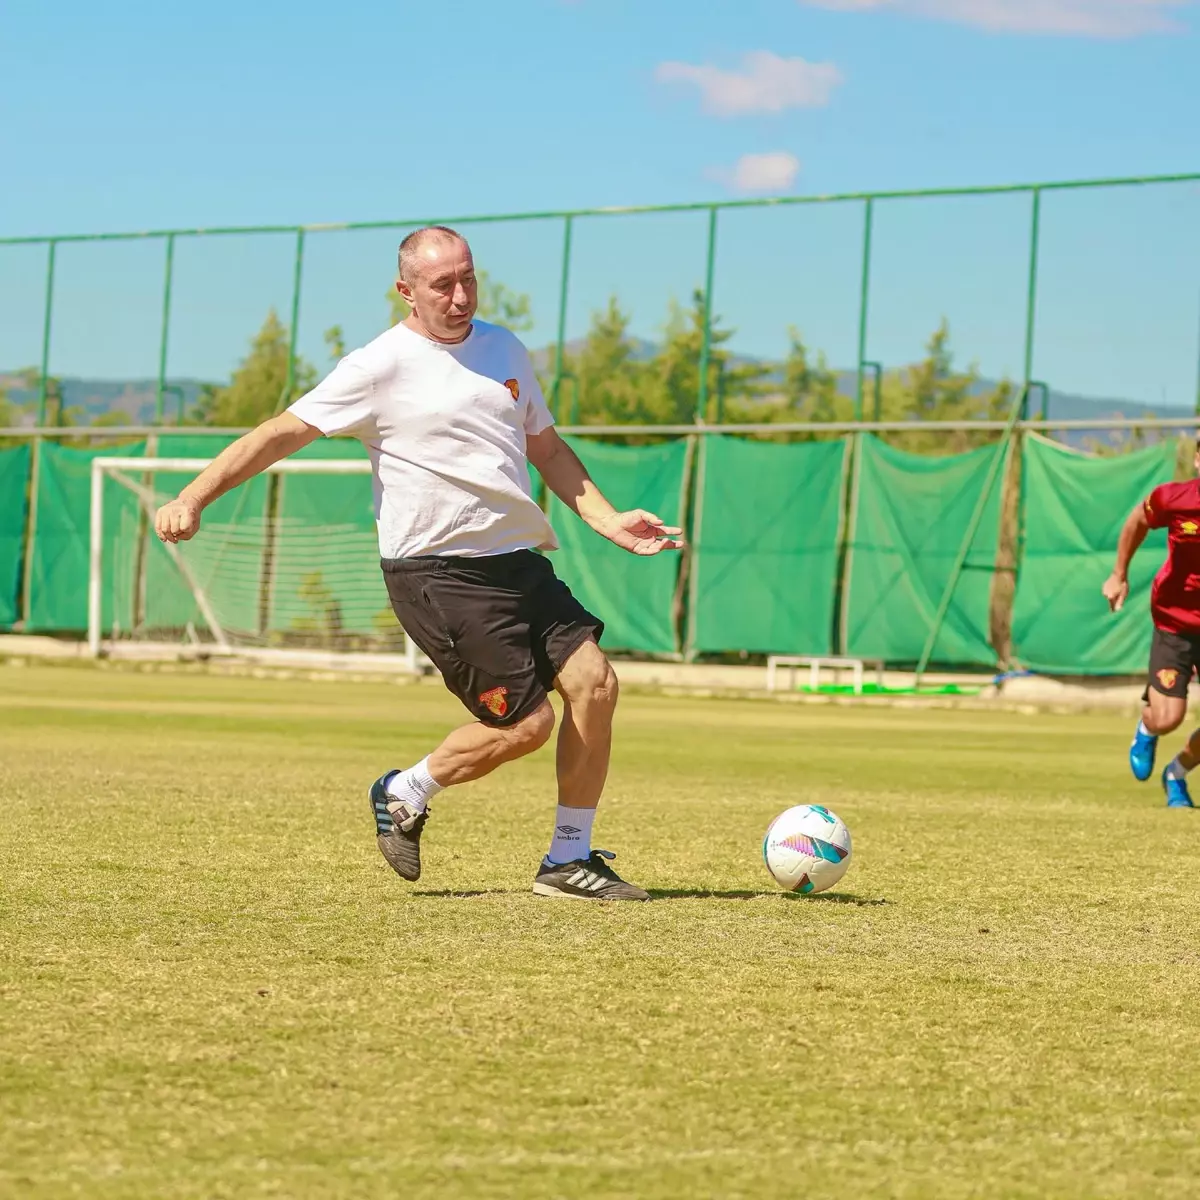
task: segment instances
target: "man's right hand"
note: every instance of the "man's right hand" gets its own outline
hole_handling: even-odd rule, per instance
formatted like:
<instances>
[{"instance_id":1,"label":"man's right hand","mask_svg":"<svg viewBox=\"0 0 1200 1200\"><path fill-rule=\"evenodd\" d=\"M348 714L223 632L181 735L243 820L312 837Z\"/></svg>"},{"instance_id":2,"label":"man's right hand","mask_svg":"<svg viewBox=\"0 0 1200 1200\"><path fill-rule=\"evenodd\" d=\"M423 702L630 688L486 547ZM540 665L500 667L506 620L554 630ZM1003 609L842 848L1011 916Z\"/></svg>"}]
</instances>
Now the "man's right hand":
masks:
<instances>
[{"instance_id":1,"label":"man's right hand","mask_svg":"<svg viewBox=\"0 0 1200 1200\"><path fill-rule=\"evenodd\" d=\"M1120 611L1129 593L1129 585L1127 577L1114 574L1107 579L1102 588L1102 592L1109 604L1110 609L1113 613Z\"/></svg>"},{"instance_id":2,"label":"man's right hand","mask_svg":"<svg viewBox=\"0 0 1200 1200\"><path fill-rule=\"evenodd\" d=\"M179 497L158 508L155 519L155 531L160 540L166 543L175 543L191 539L200 528L201 508L197 502Z\"/></svg>"}]
</instances>

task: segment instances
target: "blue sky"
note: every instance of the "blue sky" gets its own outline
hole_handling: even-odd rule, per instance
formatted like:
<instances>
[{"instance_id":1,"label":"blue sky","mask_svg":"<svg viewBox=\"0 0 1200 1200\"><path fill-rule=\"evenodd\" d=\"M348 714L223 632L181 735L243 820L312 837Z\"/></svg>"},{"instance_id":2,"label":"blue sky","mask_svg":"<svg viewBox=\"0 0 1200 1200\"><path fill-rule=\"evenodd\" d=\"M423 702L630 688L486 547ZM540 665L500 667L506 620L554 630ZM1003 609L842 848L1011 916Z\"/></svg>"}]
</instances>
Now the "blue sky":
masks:
<instances>
[{"instance_id":1,"label":"blue sky","mask_svg":"<svg viewBox=\"0 0 1200 1200\"><path fill-rule=\"evenodd\" d=\"M757 194L815 193L1200 171L1200 5L1186 0L718 0L518 0L435 5L208 0L202 7L120 0L107 5L10 0L0 15L0 75L5 81L0 146L8 171L0 196L0 233L7 236L173 227L417 218L611 205L706 201ZM1051 197L1045 199L1035 373L1064 389L1183 405L1194 401L1200 352L1200 184ZM1027 197L884 203L876 215L868 356L893 365L913 359L940 316L949 318L958 352L992 374L1021 371L1029 203ZM854 363L862 208L845 206L731 213L721 219L715 303L747 353L778 354L792 323L838 367ZM63 374L152 375L156 368L163 247L160 242L60 248L52 368ZM231 368L270 304L287 309L292 247L285 237L179 243L170 372L219 378ZM581 334L591 311L615 291L633 313L636 332L653 337L670 296L684 297L703 278L704 216L685 215L581 221L576 229L568 333ZM336 320L358 341L380 329L397 233L314 236L308 240L301 348L324 364L320 332ZM480 265L534 297L532 342L553 338L562 226L550 223L470 229ZM0 247L0 368L36 361L40 344L44 250Z\"/></svg>"}]
</instances>

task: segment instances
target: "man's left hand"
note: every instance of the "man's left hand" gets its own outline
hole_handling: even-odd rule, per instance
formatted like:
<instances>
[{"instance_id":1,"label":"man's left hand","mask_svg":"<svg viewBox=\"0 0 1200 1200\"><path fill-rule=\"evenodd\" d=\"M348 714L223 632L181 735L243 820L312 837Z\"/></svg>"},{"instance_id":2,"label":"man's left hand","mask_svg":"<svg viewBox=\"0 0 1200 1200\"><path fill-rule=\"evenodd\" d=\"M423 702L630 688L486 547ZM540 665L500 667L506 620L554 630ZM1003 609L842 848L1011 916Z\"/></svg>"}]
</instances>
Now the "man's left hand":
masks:
<instances>
[{"instance_id":1,"label":"man's left hand","mask_svg":"<svg viewBox=\"0 0 1200 1200\"><path fill-rule=\"evenodd\" d=\"M597 532L625 550L640 556L651 556L666 550L680 550L684 544L679 538L682 528L664 525L660 517L643 510L632 510L625 512L613 513L599 521L595 527Z\"/></svg>"}]
</instances>

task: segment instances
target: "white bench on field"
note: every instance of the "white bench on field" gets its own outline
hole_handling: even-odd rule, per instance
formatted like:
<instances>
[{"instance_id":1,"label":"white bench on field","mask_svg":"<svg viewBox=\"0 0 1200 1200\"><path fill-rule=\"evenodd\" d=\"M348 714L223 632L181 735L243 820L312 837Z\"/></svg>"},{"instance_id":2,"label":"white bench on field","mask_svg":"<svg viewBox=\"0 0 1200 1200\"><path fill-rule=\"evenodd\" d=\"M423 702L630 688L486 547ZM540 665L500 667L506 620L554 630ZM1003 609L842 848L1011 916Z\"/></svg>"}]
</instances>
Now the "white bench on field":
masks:
<instances>
[{"instance_id":1,"label":"white bench on field","mask_svg":"<svg viewBox=\"0 0 1200 1200\"><path fill-rule=\"evenodd\" d=\"M771 655L767 661L767 690L771 692L778 690L780 667L787 671L787 690L795 689L795 671L802 667L809 667L809 688L815 692L819 687L822 667L833 670L835 683L844 669L852 671L853 694L862 694L866 667L870 666L874 669L877 684L882 688L884 664L883 660L817 656L789 656Z\"/></svg>"}]
</instances>

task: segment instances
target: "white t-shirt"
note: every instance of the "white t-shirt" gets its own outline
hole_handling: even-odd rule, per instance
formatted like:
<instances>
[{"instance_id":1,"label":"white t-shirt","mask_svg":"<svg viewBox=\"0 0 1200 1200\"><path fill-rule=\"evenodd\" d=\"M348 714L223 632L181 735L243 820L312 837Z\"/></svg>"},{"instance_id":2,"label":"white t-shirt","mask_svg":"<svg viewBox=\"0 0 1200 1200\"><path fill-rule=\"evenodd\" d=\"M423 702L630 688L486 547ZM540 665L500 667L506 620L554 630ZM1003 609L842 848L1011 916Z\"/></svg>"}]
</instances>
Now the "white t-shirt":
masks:
<instances>
[{"instance_id":1,"label":"white t-shirt","mask_svg":"<svg viewBox=\"0 0 1200 1200\"><path fill-rule=\"evenodd\" d=\"M464 342L450 345L430 341L401 324L343 358L327 378L291 405L289 411L327 435L352 434L364 442L372 462L380 554L386 559L426 555L478 557L534 548L557 549L557 540L544 514L532 500L525 439L554 425L524 345L507 329L476 320Z\"/></svg>"}]
</instances>

